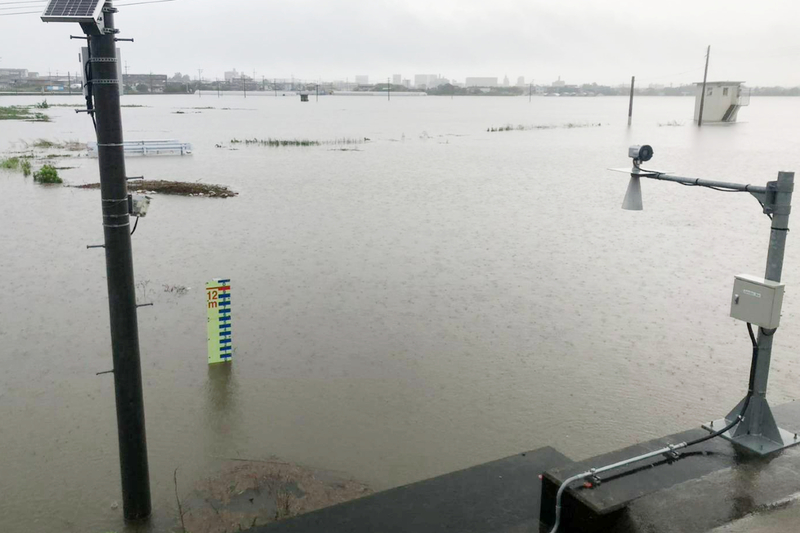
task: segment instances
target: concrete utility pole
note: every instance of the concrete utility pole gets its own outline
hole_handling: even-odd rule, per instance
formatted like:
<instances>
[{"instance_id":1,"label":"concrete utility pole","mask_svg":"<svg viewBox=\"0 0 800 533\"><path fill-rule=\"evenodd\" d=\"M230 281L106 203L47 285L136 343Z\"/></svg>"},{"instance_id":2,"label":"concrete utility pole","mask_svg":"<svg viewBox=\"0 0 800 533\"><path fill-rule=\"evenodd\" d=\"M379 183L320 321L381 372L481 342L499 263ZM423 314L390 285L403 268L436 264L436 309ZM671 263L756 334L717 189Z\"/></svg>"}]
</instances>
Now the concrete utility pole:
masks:
<instances>
[{"instance_id":1,"label":"concrete utility pole","mask_svg":"<svg viewBox=\"0 0 800 533\"><path fill-rule=\"evenodd\" d=\"M708 69L709 64L710 52L710 46L709 44L707 51L705 67L703 83L702 87L700 107L699 111L698 120L698 127L702 126L703 118L704 104L706 93L706 89Z\"/></svg>"},{"instance_id":2,"label":"concrete utility pole","mask_svg":"<svg viewBox=\"0 0 800 533\"><path fill-rule=\"evenodd\" d=\"M247 95L246 91L247 87L246 85L247 83L246 79L246 75L243 75L242 79L243 83L244 98L246 99Z\"/></svg>"},{"instance_id":3,"label":"concrete utility pole","mask_svg":"<svg viewBox=\"0 0 800 533\"><path fill-rule=\"evenodd\" d=\"M198 93L200 98L203 95L201 94L202 88L202 75L203 69L198 69Z\"/></svg>"},{"instance_id":4,"label":"concrete utility pole","mask_svg":"<svg viewBox=\"0 0 800 533\"><path fill-rule=\"evenodd\" d=\"M634 98L635 78L636 76L632 76L631 82L630 97L629 105L628 122L629 127L632 123L633 102Z\"/></svg>"},{"instance_id":5,"label":"concrete utility pole","mask_svg":"<svg viewBox=\"0 0 800 533\"><path fill-rule=\"evenodd\" d=\"M275 78L273 81L273 86L275 93L275 97L277 97L277 81Z\"/></svg>"},{"instance_id":6,"label":"concrete utility pole","mask_svg":"<svg viewBox=\"0 0 800 533\"><path fill-rule=\"evenodd\" d=\"M124 517L128 520L144 519L151 514L151 502L139 344L136 296L135 292L127 182L124 154L116 48L114 32L89 36L91 75L97 133L107 276L112 351ZM108 2L104 8L105 30L114 29L114 10Z\"/></svg>"}]
</instances>

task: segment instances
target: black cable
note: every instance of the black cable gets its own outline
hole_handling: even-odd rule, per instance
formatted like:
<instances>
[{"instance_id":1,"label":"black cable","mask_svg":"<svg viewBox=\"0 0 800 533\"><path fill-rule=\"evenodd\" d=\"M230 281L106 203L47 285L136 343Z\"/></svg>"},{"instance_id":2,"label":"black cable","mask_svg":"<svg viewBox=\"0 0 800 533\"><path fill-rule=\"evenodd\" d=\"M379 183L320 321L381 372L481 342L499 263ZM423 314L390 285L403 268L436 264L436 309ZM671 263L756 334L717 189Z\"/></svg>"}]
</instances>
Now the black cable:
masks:
<instances>
[{"instance_id":1,"label":"black cable","mask_svg":"<svg viewBox=\"0 0 800 533\"><path fill-rule=\"evenodd\" d=\"M137 216L136 219L134 226L131 232L131 234L132 236L135 232L138 226L139 218L141 218Z\"/></svg>"},{"instance_id":2,"label":"black cable","mask_svg":"<svg viewBox=\"0 0 800 533\"><path fill-rule=\"evenodd\" d=\"M84 67L84 74L86 81L84 85L86 89L86 95L87 111L91 118L94 126L95 131L97 134L97 123L94 114L93 97L92 72L91 61L92 57L91 44L91 40L87 38L87 46L88 54L87 61Z\"/></svg>"},{"instance_id":3,"label":"black cable","mask_svg":"<svg viewBox=\"0 0 800 533\"><path fill-rule=\"evenodd\" d=\"M692 441L688 442L686 447L694 446L720 436L736 427L743 420L749 406L750 401L754 393L755 379L755 375L758 358L758 345L751 323L747 324L748 331L753 347L751 367L749 379L748 392L741 410L739 414L734 421L724 428Z\"/></svg>"}]
</instances>

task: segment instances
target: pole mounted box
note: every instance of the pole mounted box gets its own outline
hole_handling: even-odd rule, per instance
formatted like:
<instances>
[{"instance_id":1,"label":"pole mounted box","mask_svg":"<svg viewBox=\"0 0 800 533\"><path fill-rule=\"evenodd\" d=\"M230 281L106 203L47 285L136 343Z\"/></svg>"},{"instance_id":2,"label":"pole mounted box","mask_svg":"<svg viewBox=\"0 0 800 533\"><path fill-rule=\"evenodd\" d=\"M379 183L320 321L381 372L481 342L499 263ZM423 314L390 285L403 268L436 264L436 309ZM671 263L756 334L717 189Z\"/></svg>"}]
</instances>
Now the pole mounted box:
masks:
<instances>
[{"instance_id":1,"label":"pole mounted box","mask_svg":"<svg viewBox=\"0 0 800 533\"><path fill-rule=\"evenodd\" d=\"M735 279L731 307L731 317L759 326L765 329L776 329L779 325L785 285L780 283L755 276L745 275L737 275Z\"/></svg>"}]
</instances>

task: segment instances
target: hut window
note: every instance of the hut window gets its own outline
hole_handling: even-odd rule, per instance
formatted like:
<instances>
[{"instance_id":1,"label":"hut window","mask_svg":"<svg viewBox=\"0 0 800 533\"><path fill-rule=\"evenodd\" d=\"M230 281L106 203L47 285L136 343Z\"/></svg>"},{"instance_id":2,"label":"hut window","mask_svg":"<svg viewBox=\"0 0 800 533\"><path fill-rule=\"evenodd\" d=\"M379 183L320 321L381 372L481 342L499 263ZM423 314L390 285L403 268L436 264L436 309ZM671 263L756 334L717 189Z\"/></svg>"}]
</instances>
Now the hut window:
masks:
<instances>
[{"instance_id":1,"label":"hut window","mask_svg":"<svg viewBox=\"0 0 800 533\"><path fill-rule=\"evenodd\" d=\"M728 88L724 88L723 91L723 96L727 96L729 91L728 92Z\"/></svg>"},{"instance_id":2,"label":"hut window","mask_svg":"<svg viewBox=\"0 0 800 533\"><path fill-rule=\"evenodd\" d=\"M712 96L713 92L713 89L709 88L707 91L707 96Z\"/></svg>"}]
</instances>

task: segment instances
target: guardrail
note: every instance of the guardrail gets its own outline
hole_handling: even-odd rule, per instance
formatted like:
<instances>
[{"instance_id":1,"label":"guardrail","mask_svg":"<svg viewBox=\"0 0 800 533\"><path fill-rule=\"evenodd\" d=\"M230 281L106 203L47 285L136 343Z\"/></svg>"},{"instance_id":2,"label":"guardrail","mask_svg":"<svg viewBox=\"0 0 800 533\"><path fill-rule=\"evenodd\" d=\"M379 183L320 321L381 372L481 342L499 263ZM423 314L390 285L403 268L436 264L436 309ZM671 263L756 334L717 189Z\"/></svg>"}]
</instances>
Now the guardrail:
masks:
<instances>
[{"instance_id":1,"label":"guardrail","mask_svg":"<svg viewBox=\"0 0 800 533\"><path fill-rule=\"evenodd\" d=\"M191 143L186 143L171 139L163 140L150 140L124 141L123 145L125 155L132 155L151 156L154 155L192 155L192 147ZM96 142L88 143L89 153L90 157L98 157L98 147Z\"/></svg>"}]
</instances>

